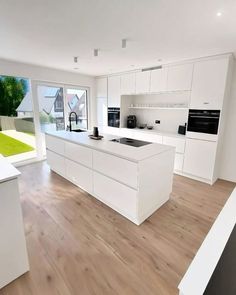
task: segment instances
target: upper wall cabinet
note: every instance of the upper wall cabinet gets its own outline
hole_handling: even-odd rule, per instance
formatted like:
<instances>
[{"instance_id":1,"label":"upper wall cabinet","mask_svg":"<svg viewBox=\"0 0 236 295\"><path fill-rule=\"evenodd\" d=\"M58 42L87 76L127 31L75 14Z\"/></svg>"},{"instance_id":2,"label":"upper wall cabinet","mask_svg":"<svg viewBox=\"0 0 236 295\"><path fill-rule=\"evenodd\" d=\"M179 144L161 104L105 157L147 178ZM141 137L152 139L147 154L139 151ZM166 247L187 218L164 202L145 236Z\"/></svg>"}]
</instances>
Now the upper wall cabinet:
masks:
<instances>
[{"instance_id":1,"label":"upper wall cabinet","mask_svg":"<svg viewBox=\"0 0 236 295\"><path fill-rule=\"evenodd\" d=\"M190 64L179 65L173 66L169 66L168 72L167 89L169 91L178 91L191 90L192 79L193 71L193 64L189 63Z\"/></svg>"},{"instance_id":2,"label":"upper wall cabinet","mask_svg":"<svg viewBox=\"0 0 236 295\"><path fill-rule=\"evenodd\" d=\"M227 75L229 62L229 58L228 57L224 58L205 61L200 61L195 63L194 67L193 76L193 80L191 97L190 108L209 109L221 109L223 104L223 100L225 91Z\"/></svg>"},{"instance_id":3,"label":"upper wall cabinet","mask_svg":"<svg viewBox=\"0 0 236 295\"><path fill-rule=\"evenodd\" d=\"M163 92L167 90L167 85L168 69L167 67L163 67L163 68L151 71L150 91L150 92L155 93L159 92Z\"/></svg>"},{"instance_id":4,"label":"upper wall cabinet","mask_svg":"<svg viewBox=\"0 0 236 295\"><path fill-rule=\"evenodd\" d=\"M108 77L108 107L120 107L120 76L110 76L112 77Z\"/></svg>"},{"instance_id":5,"label":"upper wall cabinet","mask_svg":"<svg viewBox=\"0 0 236 295\"><path fill-rule=\"evenodd\" d=\"M136 73L136 94L140 94L147 93L150 91L150 71L141 71Z\"/></svg>"},{"instance_id":6,"label":"upper wall cabinet","mask_svg":"<svg viewBox=\"0 0 236 295\"><path fill-rule=\"evenodd\" d=\"M121 76L121 95L124 94L135 94L135 73L128 73Z\"/></svg>"},{"instance_id":7,"label":"upper wall cabinet","mask_svg":"<svg viewBox=\"0 0 236 295\"><path fill-rule=\"evenodd\" d=\"M103 78L100 78L96 79L97 89L97 97L100 98L107 98L107 77Z\"/></svg>"}]
</instances>

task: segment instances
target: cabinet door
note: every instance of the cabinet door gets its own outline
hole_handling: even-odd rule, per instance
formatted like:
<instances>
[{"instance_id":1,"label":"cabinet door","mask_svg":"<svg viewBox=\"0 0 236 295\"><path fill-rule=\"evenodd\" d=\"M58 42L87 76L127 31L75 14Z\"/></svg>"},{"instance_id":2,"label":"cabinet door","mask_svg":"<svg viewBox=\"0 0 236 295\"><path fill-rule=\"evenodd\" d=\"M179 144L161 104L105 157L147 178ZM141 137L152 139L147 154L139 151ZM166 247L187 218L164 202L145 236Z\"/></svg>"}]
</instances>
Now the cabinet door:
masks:
<instances>
[{"instance_id":1,"label":"cabinet door","mask_svg":"<svg viewBox=\"0 0 236 295\"><path fill-rule=\"evenodd\" d=\"M175 155L174 170L177 171L182 171L183 169L183 165L184 155L182 154L176 153Z\"/></svg>"},{"instance_id":2,"label":"cabinet door","mask_svg":"<svg viewBox=\"0 0 236 295\"><path fill-rule=\"evenodd\" d=\"M186 64L182 65L170 66L168 70L168 75L167 90L170 91L176 91L191 90L192 77L193 73L193 64Z\"/></svg>"},{"instance_id":3,"label":"cabinet door","mask_svg":"<svg viewBox=\"0 0 236 295\"><path fill-rule=\"evenodd\" d=\"M47 149L48 149L57 153L57 154L64 155L65 146L65 142L62 139L52 136L46 134L46 145Z\"/></svg>"},{"instance_id":4,"label":"cabinet door","mask_svg":"<svg viewBox=\"0 0 236 295\"><path fill-rule=\"evenodd\" d=\"M227 58L218 59L205 61L200 61L194 64L193 79L190 107L192 108L217 109L221 109L222 107L225 90L229 59Z\"/></svg>"},{"instance_id":5,"label":"cabinet door","mask_svg":"<svg viewBox=\"0 0 236 295\"><path fill-rule=\"evenodd\" d=\"M96 79L97 91L97 95L95 95L99 98L107 98L107 79L106 77L104 78L98 78Z\"/></svg>"},{"instance_id":6,"label":"cabinet door","mask_svg":"<svg viewBox=\"0 0 236 295\"><path fill-rule=\"evenodd\" d=\"M130 94L134 94L135 92L135 73L129 73L121 76L121 95Z\"/></svg>"},{"instance_id":7,"label":"cabinet door","mask_svg":"<svg viewBox=\"0 0 236 295\"><path fill-rule=\"evenodd\" d=\"M99 199L110 207L124 215L129 218L135 219L137 212L137 191L126 186L109 178L98 173L94 172L94 195Z\"/></svg>"},{"instance_id":8,"label":"cabinet door","mask_svg":"<svg viewBox=\"0 0 236 295\"><path fill-rule=\"evenodd\" d=\"M52 170L59 174L63 176L65 176L65 161L64 157L61 156L49 150L47 150L47 162L51 169Z\"/></svg>"},{"instance_id":9,"label":"cabinet door","mask_svg":"<svg viewBox=\"0 0 236 295\"><path fill-rule=\"evenodd\" d=\"M151 71L150 91L151 92L162 92L167 90L167 77L168 71L167 67L165 67L160 69L154 70Z\"/></svg>"},{"instance_id":10,"label":"cabinet door","mask_svg":"<svg viewBox=\"0 0 236 295\"><path fill-rule=\"evenodd\" d=\"M137 188L138 184L137 174L138 172L137 163L132 162L122 158L105 153L93 150L93 169L105 175L134 188Z\"/></svg>"},{"instance_id":11,"label":"cabinet door","mask_svg":"<svg viewBox=\"0 0 236 295\"><path fill-rule=\"evenodd\" d=\"M107 114L107 98L97 98L97 125L100 127L107 126L107 119L108 121Z\"/></svg>"},{"instance_id":12,"label":"cabinet door","mask_svg":"<svg viewBox=\"0 0 236 295\"><path fill-rule=\"evenodd\" d=\"M202 178L210 180L212 180L213 176L215 162L216 152L217 143L208 141L192 139L186 139L186 144L184 162L184 166L183 170L185 174L186 173Z\"/></svg>"},{"instance_id":13,"label":"cabinet door","mask_svg":"<svg viewBox=\"0 0 236 295\"><path fill-rule=\"evenodd\" d=\"M163 136L163 144L170 145L170 146L174 146L176 148L176 152L179 153L184 153L185 147L185 138L179 138L175 137Z\"/></svg>"},{"instance_id":14,"label":"cabinet door","mask_svg":"<svg viewBox=\"0 0 236 295\"><path fill-rule=\"evenodd\" d=\"M136 75L136 94L140 94L147 93L150 91L150 71L145 71L141 72L137 72Z\"/></svg>"},{"instance_id":15,"label":"cabinet door","mask_svg":"<svg viewBox=\"0 0 236 295\"><path fill-rule=\"evenodd\" d=\"M120 76L110 76L112 77L108 77L108 107L120 107Z\"/></svg>"},{"instance_id":16,"label":"cabinet door","mask_svg":"<svg viewBox=\"0 0 236 295\"><path fill-rule=\"evenodd\" d=\"M82 164L88 167L92 167L92 149L77 144L69 143L71 142L66 142L65 145L65 156L70 159L74 161Z\"/></svg>"},{"instance_id":17,"label":"cabinet door","mask_svg":"<svg viewBox=\"0 0 236 295\"><path fill-rule=\"evenodd\" d=\"M86 191L90 193L92 193L93 176L92 171L92 170L86 167L76 163L70 160L66 159L65 162L65 164L66 178L72 182L76 185L80 187Z\"/></svg>"}]
</instances>

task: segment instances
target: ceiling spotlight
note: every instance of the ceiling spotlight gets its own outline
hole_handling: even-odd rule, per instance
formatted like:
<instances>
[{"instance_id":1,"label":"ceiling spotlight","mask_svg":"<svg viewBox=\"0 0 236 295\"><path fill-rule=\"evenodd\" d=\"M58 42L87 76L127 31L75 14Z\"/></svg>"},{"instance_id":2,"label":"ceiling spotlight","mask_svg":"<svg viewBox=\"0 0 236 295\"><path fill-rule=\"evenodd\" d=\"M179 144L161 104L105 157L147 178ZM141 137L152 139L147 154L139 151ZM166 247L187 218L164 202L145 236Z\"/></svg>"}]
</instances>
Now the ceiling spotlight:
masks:
<instances>
[{"instance_id":1,"label":"ceiling spotlight","mask_svg":"<svg viewBox=\"0 0 236 295\"><path fill-rule=\"evenodd\" d=\"M220 12L216 12L218 13L216 14L218 17L222 16L222 12L218 11Z\"/></svg>"},{"instance_id":2,"label":"ceiling spotlight","mask_svg":"<svg viewBox=\"0 0 236 295\"><path fill-rule=\"evenodd\" d=\"M99 50L98 49L94 49L94 56L97 57L98 56L98 52Z\"/></svg>"},{"instance_id":3,"label":"ceiling spotlight","mask_svg":"<svg viewBox=\"0 0 236 295\"><path fill-rule=\"evenodd\" d=\"M126 39L122 39L122 48L126 48L127 44L127 40Z\"/></svg>"},{"instance_id":4,"label":"ceiling spotlight","mask_svg":"<svg viewBox=\"0 0 236 295\"><path fill-rule=\"evenodd\" d=\"M76 55L74 58L74 63L77 63L78 61L78 57Z\"/></svg>"}]
</instances>

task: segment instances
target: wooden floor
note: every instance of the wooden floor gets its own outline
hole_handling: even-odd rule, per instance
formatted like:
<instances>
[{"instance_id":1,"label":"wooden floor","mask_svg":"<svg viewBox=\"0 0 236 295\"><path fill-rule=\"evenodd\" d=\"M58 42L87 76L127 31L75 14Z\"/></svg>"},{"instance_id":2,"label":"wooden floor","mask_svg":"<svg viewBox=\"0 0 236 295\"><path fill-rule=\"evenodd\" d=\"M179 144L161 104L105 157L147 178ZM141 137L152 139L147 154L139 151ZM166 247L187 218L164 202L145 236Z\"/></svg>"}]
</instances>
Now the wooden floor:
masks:
<instances>
[{"instance_id":1,"label":"wooden floor","mask_svg":"<svg viewBox=\"0 0 236 295\"><path fill-rule=\"evenodd\" d=\"M56 294L67 295L85 295L89 294L104 295L111 295L115 294L124 295L167 295L178 294L177 286L211 226L234 187L233 183L218 180L214 187L179 176L175 176L172 197L168 202L140 226L136 226L126 219L94 198L90 196L56 174L50 171L46 163L40 163L21 167L20 189L31 271L1 290L0 295L52 295Z\"/></svg>"}]
</instances>

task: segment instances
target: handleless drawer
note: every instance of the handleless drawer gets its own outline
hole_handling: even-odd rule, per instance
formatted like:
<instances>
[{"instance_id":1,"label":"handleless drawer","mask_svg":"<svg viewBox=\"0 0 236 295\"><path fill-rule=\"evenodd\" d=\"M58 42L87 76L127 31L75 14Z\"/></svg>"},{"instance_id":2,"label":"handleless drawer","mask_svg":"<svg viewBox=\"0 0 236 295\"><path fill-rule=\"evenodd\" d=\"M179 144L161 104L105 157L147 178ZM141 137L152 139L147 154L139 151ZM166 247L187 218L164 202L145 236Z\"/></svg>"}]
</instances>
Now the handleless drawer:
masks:
<instances>
[{"instance_id":1,"label":"handleless drawer","mask_svg":"<svg viewBox=\"0 0 236 295\"><path fill-rule=\"evenodd\" d=\"M74 161L82 164L88 167L92 167L92 150L86 147L68 142L66 142L65 145L65 154L66 158L70 159Z\"/></svg>"},{"instance_id":2,"label":"handleless drawer","mask_svg":"<svg viewBox=\"0 0 236 295\"><path fill-rule=\"evenodd\" d=\"M56 153L53 152L49 150L47 150L47 162L51 169L52 170L59 174L63 176L65 176L65 161L64 157L61 156Z\"/></svg>"},{"instance_id":3,"label":"handleless drawer","mask_svg":"<svg viewBox=\"0 0 236 295\"><path fill-rule=\"evenodd\" d=\"M46 145L47 149L48 149L61 155L64 155L65 151L65 142L63 140L56 137L52 136L46 134Z\"/></svg>"},{"instance_id":4,"label":"handleless drawer","mask_svg":"<svg viewBox=\"0 0 236 295\"><path fill-rule=\"evenodd\" d=\"M94 172L94 193L97 198L115 210L131 218L135 218L137 213L137 191L122 184L99 173Z\"/></svg>"},{"instance_id":5,"label":"handleless drawer","mask_svg":"<svg viewBox=\"0 0 236 295\"><path fill-rule=\"evenodd\" d=\"M74 183L76 185L80 187L86 191L90 193L92 193L92 187L93 179L92 170L86 167L76 163L70 160L66 159L65 162L65 167L66 175L67 179Z\"/></svg>"},{"instance_id":6,"label":"handleless drawer","mask_svg":"<svg viewBox=\"0 0 236 295\"><path fill-rule=\"evenodd\" d=\"M127 160L111 155L101 152L97 151L93 151L93 166L94 170L98 171L105 175L123 183L130 186L134 188L137 188L137 174L138 168L136 163Z\"/></svg>"},{"instance_id":7,"label":"handleless drawer","mask_svg":"<svg viewBox=\"0 0 236 295\"><path fill-rule=\"evenodd\" d=\"M185 149L185 139L173 137L165 136L163 136L163 144L170 145L170 146L174 146L176 149L176 153L184 153Z\"/></svg>"}]
</instances>

